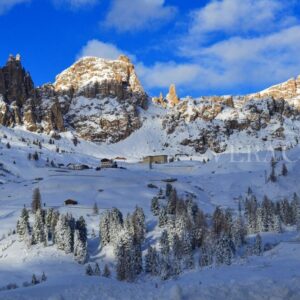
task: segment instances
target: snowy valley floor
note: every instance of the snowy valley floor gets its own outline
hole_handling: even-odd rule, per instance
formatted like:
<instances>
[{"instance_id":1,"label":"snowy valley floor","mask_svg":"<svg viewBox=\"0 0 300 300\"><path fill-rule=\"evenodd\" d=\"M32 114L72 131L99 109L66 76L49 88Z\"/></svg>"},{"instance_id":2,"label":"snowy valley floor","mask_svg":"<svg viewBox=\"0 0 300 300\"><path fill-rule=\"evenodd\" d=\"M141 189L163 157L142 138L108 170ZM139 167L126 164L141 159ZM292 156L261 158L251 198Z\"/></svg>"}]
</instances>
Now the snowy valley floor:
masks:
<instances>
[{"instance_id":1,"label":"snowy valley floor","mask_svg":"<svg viewBox=\"0 0 300 300\"><path fill-rule=\"evenodd\" d=\"M67 137L58 142L61 149L73 149L74 153L56 153L55 146L46 144L40 149L34 145L29 146L18 139L25 134L6 130L7 138L2 138L0 162L1 162L0 235L0 288L15 282L20 288L13 290L0 292L0 300L38 299L42 300L109 299L293 299L300 299L300 238L293 228L287 228L283 234L262 233L263 243L270 242L276 245L272 250L265 252L263 256L234 260L232 266L223 266L201 270L197 264L195 270L186 271L177 278L163 281L157 278L141 275L135 283L126 283L117 281L113 273L112 279L85 276L85 267L76 263L71 255L67 255L51 246L45 248L38 245L28 249L19 241L17 236L7 234L16 227L16 222L24 205L30 207L33 188L39 187L45 207L53 207L62 212L70 212L76 217L85 216L89 232L89 253L91 262L98 261L102 269L105 262L112 264L112 250L98 251L98 239L90 236L92 229L98 231L99 217L93 214L92 208L95 202L99 206L100 212L116 206L125 215L138 205L144 209L148 230L147 241L156 240L161 230L155 226L156 222L150 211L151 198L159 191L146 186L151 183L159 188L164 188L166 184L163 180L173 178L178 179L173 184L181 195L191 193L202 210L210 214L217 205L237 209L239 197L245 195L249 186L260 200L266 193L273 201L286 197L290 199L295 192L300 195L299 179L300 175L300 148L294 148L287 153L292 162L287 162L288 176L278 178L277 183L265 182L265 172L270 172L270 162L245 162L248 158L248 154L234 154L234 162L231 154L223 154L205 164L201 163L204 157L199 157L199 161L184 161L161 165L154 165L153 170L149 170L147 165L138 163L119 163L125 169L111 169L96 171L100 158L105 157L109 151L83 141L76 149ZM77 171L47 166L47 158L57 163L85 163L94 169ZM43 272L47 273L47 281L36 286L23 288L22 283L30 280L33 273L40 276ZM62 202L69 198L77 200L80 204L75 207L65 207ZM26 155L35 151L41 152L40 159L36 161L28 160ZM37 135L27 133L26 139L44 138ZM272 155L261 151L261 158ZM11 149L5 146L9 141Z\"/></svg>"}]
</instances>

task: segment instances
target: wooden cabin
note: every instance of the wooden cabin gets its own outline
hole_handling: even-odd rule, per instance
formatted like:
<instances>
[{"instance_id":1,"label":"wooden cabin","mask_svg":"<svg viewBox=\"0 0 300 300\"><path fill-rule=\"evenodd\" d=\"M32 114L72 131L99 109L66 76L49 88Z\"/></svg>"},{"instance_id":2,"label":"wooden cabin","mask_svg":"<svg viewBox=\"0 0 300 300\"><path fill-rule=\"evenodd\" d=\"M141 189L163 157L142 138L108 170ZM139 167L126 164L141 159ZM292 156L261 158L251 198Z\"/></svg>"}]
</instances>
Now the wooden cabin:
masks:
<instances>
[{"instance_id":1,"label":"wooden cabin","mask_svg":"<svg viewBox=\"0 0 300 300\"><path fill-rule=\"evenodd\" d=\"M143 158L143 162L146 163L151 164L149 163L161 164L168 163L168 155L155 155L151 156L147 156Z\"/></svg>"},{"instance_id":2,"label":"wooden cabin","mask_svg":"<svg viewBox=\"0 0 300 300\"><path fill-rule=\"evenodd\" d=\"M71 205L78 205L78 202L76 200L70 199L68 199L64 201L64 203L66 206Z\"/></svg>"},{"instance_id":3,"label":"wooden cabin","mask_svg":"<svg viewBox=\"0 0 300 300\"><path fill-rule=\"evenodd\" d=\"M101 168L117 168L117 164L114 160L105 158L101 160Z\"/></svg>"}]
</instances>

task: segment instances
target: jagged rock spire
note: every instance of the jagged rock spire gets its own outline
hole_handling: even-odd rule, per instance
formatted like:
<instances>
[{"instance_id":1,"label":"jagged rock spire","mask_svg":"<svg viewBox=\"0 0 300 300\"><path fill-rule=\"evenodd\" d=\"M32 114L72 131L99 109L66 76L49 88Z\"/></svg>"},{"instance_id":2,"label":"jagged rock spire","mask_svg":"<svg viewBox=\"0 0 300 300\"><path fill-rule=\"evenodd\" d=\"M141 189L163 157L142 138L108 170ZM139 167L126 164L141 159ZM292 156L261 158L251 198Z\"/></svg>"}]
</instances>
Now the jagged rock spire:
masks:
<instances>
[{"instance_id":1,"label":"jagged rock spire","mask_svg":"<svg viewBox=\"0 0 300 300\"><path fill-rule=\"evenodd\" d=\"M176 106L179 102L179 97L178 97L176 92L176 88L175 84L171 84L169 89L169 93L167 94L166 98L168 101L169 106L173 107Z\"/></svg>"}]
</instances>

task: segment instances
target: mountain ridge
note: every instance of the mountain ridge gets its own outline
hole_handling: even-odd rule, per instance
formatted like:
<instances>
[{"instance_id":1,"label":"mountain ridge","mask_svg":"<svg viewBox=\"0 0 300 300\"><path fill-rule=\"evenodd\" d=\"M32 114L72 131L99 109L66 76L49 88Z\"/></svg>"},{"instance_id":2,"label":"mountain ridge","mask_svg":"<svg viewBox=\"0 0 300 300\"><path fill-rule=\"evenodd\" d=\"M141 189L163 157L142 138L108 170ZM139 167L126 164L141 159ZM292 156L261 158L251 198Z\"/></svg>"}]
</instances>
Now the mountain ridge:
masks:
<instances>
[{"instance_id":1,"label":"mountain ridge","mask_svg":"<svg viewBox=\"0 0 300 300\"><path fill-rule=\"evenodd\" d=\"M156 136L153 151L176 151L202 154L209 150L218 153L228 150L232 143L237 143L237 137L242 134L259 144L269 142L279 148L291 147L298 143L300 87L300 78L292 79L259 92L243 96L205 96L195 99L190 97L179 99L175 85L171 85L168 95L151 98L147 95L138 78L134 66L126 56L122 55L116 60L110 60L94 57L83 57L58 75L54 83L35 88L29 73L22 67L20 55L16 57L10 56L6 66L0 69L0 124L9 127L22 126L27 130L39 133L43 132L51 135L69 131L74 135L89 141L105 144L119 143L129 138L133 133L140 131L139 135L146 137L143 143L151 143L151 136Z\"/></svg>"}]
</instances>

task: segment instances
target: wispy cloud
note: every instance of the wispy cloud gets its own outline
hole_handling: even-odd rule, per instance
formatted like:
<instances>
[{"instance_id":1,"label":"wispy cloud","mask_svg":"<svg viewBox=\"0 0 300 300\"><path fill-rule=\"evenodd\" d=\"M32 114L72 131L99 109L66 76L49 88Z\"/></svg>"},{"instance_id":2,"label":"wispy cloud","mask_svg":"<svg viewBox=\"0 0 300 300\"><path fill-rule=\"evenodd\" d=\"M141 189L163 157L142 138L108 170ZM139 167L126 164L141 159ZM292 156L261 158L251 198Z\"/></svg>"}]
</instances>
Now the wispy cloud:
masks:
<instances>
[{"instance_id":1,"label":"wispy cloud","mask_svg":"<svg viewBox=\"0 0 300 300\"><path fill-rule=\"evenodd\" d=\"M169 21L175 16L177 11L175 7L166 5L164 0L113 0L110 9L107 14L104 24L107 27L116 29L119 32L127 32L138 31L142 29L152 28L159 27Z\"/></svg>"},{"instance_id":2,"label":"wispy cloud","mask_svg":"<svg viewBox=\"0 0 300 300\"><path fill-rule=\"evenodd\" d=\"M191 13L187 32L181 36L178 43L177 54L199 68L198 89L226 90L230 91L235 88L254 89L263 87L278 81L285 80L300 72L300 60L297 54L300 49L300 23L293 11L295 1L286 2L275 0L224 0L220 1L212 1L205 6Z\"/></svg>"},{"instance_id":3,"label":"wispy cloud","mask_svg":"<svg viewBox=\"0 0 300 300\"><path fill-rule=\"evenodd\" d=\"M16 5L28 2L30 2L30 0L1 0L0 3L0 15L4 14L11 9Z\"/></svg>"},{"instance_id":4,"label":"wispy cloud","mask_svg":"<svg viewBox=\"0 0 300 300\"><path fill-rule=\"evenodd\" d=\"M52 0L54 4L58 7L63 6L67 6L71 8L72 9L77 9L85 7L90 7L100 2L100 0Z\"/></svg>"},{"instance_id":5,"label":"wispy cloud","mask_svg":"<svg viewBox=\"0 0 300 300\"><path fill-rule=\"evenodd\" d=\"M120 49L115 45L113 44L94 39L87 42L87 44L82 48L80 52L77 56L77 60L78 59L85 56L93 56L112 60L116 59L122 54L124 54L128 56L133 60L135 60L135 56L128 53L127 52Z\"/></svg>"}]
</instances>

